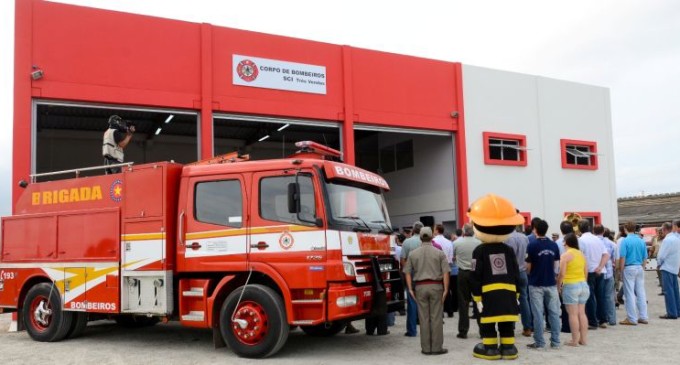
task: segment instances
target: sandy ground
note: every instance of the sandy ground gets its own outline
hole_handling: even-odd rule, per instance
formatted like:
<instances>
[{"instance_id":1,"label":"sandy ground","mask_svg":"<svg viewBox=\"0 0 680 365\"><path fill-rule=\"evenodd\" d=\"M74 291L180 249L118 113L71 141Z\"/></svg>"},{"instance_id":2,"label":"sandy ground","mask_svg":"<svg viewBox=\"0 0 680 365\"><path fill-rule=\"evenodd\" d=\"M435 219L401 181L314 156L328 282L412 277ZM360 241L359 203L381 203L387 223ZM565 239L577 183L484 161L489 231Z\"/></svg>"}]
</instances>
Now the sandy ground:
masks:
<instances>
[{"instance_id":1,"label":"sandy ground","mask_svg":"<svg viewBox=\"0 0 680 365\"><path fill-rule=\"evenodd\" d=\"M333 338L314 338L306 336L299 330L292 332L284 349L272 358L262 361L239 359L227 348L213 349L210 331L180 327L178 323L160 324L155 327L137 330L126 330L117 326L112 322L96 322L89 325L83 337L56 343L33 342L25 332L8 334L9 316L3 313L0 317L0 364L48 363L69 364L95 363L100 364L190 364L239 363L316 364L367 363L392 365L424 361L430 364L483 364L488 362L471 357L472 348L480 340L472 336L466 340L456 339L457 317L445 320L445 345L450 352L442 356L425 356L420 353L419 339L404 337L405 317L397 317L397 325L390 328L391 335L370 338L364 334L347 335L341 334ZM656 284L654 273L646 272L649 306L650 324L633 327L620 325L590 332L589 346L576 348L564 347L557 350L530 350L525 346L533 340L517 334L520 357L514 364L608 364L625 363L674 364L680 363L680 320L662 320L657 317L665 313L663 297L657 295L661 290ZM624 317L625 310L621 307L617 312L619 321ZM563 333L561 337L563 344L571 337ZM475 324L470 334L477 333ZM360 329L364 324L356 322Z\"/></svg>"}]
</instances>

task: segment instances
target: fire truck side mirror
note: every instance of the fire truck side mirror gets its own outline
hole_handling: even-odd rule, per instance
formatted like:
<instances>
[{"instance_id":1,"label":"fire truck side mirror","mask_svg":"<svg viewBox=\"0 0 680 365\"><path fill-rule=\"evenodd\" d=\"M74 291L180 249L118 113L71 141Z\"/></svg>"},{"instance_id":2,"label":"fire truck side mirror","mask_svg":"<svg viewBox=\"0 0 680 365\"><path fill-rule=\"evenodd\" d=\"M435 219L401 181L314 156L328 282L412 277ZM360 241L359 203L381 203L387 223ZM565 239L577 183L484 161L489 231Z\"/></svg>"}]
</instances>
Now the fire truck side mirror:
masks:
<instances>
[{"instance_id":1,"label":"fire truck side mirror","mask_svg":"<svg viewBox=\"0 0 680 365\"><path fill-rule=\"evenodd\" d=\"M288 184L288 209L289 213L298 213L301 211L300 192L300 188L299 183L296 182Z\"/></svg>"}]
</instances>

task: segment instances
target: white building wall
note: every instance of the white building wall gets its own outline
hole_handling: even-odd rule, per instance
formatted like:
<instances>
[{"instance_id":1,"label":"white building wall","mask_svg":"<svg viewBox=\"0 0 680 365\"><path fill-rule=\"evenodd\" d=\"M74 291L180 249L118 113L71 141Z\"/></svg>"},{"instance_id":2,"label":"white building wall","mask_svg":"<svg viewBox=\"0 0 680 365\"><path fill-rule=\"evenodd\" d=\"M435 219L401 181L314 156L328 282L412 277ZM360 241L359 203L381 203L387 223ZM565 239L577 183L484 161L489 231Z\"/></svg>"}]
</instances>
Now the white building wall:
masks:
<instances>
[{"instance_id":1,"label":"white building wall","mask_svg":"<svg viewBox=\"0 0 680 365\"><path fill-rule=\"evenodd\" d=\"M465 112L469 198L471 202L488 193L495 193L508 198L522 211L547 220L550 226L549 232L559 232L558 226L566 211L599 212L604 225L615 229L618 223L614 174L614 161L609 98L609 91L605 88L509 72L463 65L463 93ZM526 135L527 149L527 167L511 166L485 165L482 132L493 132ZM597 142L599 169L593 170L562 169L560 139L571 139Z\"/></svg>"},{"instance_id":2,"label":"white building wall","mask_svg":"<svg viewBox=\"0 0 680 365\"><path fill-rule=\"evenodd\" d=\"M422 216L433 216L435 223L449 222L456 220L455 203L453 145L452 137L417 135L401 133L385 133L380 136L378 143L381 148L385 146L408 140L413 140L414 158L414 167L382 174L390 186L390 191L385 193L386 200L391 219L392 226L409 227Z\"/></svg>"}]
</instances>

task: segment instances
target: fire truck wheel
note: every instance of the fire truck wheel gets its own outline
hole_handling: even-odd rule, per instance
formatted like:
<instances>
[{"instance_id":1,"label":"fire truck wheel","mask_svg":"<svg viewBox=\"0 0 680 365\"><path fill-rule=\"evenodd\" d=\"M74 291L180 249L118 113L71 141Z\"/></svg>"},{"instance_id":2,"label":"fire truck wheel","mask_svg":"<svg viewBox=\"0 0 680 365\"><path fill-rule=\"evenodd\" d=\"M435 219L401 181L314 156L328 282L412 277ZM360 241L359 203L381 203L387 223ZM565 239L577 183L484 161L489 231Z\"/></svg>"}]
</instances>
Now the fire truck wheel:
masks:
<instances>
[{"instance_id":1,"label":"fire truck wheel","mask_svg":"<svg viewBox=\"0 0 680 365\"><path fill-rule=\"evenodd\" d=\"M310 336L319 337L331 337L337 334L345 328L346 323L341 321L337 321L335 322L327 323L323 323L318 325L308 326L301 326L302 331L306 334Z\"/></svg>"},{"instance_id":2,"label":"fire truck wheel","mask_svg":"<svg viewBox=\"0 0 680 365\"><path fill-rule=\"evenodd\" d=\"M71 327L66 336L66 338L76 338L82 335L87 325L88 321L88 317L87 313L79 312L74 312L73 314L74 318Z\"/></svg>"},{"instance_id":3,"label":"fire truck wheel","mask_svg":"<svg viewBox=\"0 0 680 365\"><path fill-rule=\"evenodd\" d=\"M287 340L290 328L287 322L285 307L281 296L270 288L260 284L253 284L240 287L230 293L221 306L220 315L220 330L229 347L239 356L250 358L265 358L278 352ZM243 295L239 300L243 290Z\"/></svg>"},{"instance_id":4,"label":"fire truck wheel","mask_svg":"<svg viewBox=\"0 0 680 365\"><path fill-rule=\"evenodd\" d=\"M153 326L159 322L159 318L155 317L150 317L139 315L121 315L114 318L114 319L118 325L127 328L140 328Z\"/></svg>"},{"instance_id":5,"label":"fire truck wheel","mask_svg":"<svg viewBox=\"0 0 680 365\"><path fill-rule=\"evenodd\" d=\"M54 342L59 341L65 338L71 328L73 320L73 313L62 311L62 301L58 289L50 283L40 283L32 287L28 292L24 301L22 312L25 327L31 338L37 341L44 342Z\"/></svg>"}]
</instances>

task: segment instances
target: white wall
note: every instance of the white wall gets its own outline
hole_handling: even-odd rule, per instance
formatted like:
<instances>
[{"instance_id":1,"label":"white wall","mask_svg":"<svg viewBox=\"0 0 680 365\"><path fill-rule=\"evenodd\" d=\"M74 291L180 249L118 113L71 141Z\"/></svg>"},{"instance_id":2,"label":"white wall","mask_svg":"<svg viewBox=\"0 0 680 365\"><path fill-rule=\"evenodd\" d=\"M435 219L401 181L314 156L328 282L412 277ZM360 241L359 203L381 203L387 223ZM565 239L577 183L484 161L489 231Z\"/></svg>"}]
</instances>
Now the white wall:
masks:
<instances>
[{"instance_id":1,"label":"white wall","mask_svg":"<svg viewBox=\"0 0 680 365\"><path fill-rule=\"evenodd\" d=\"M558 226L566 211L601 212L603 225L616 229L618 222L614 174L614 162L609 95L609 91L605 88L521 74L463 65L463 92L465 112L469 194L471 202L487 193L495 193L508 198L522 211L527 211L548 221L551 232L559 232ZM484 165L483 136L484 131L527 135L527 167ZM562 169L560 139L571 139L597 142L599 167L596 171L588 170Z\"/></svg>"}]
</instances>

